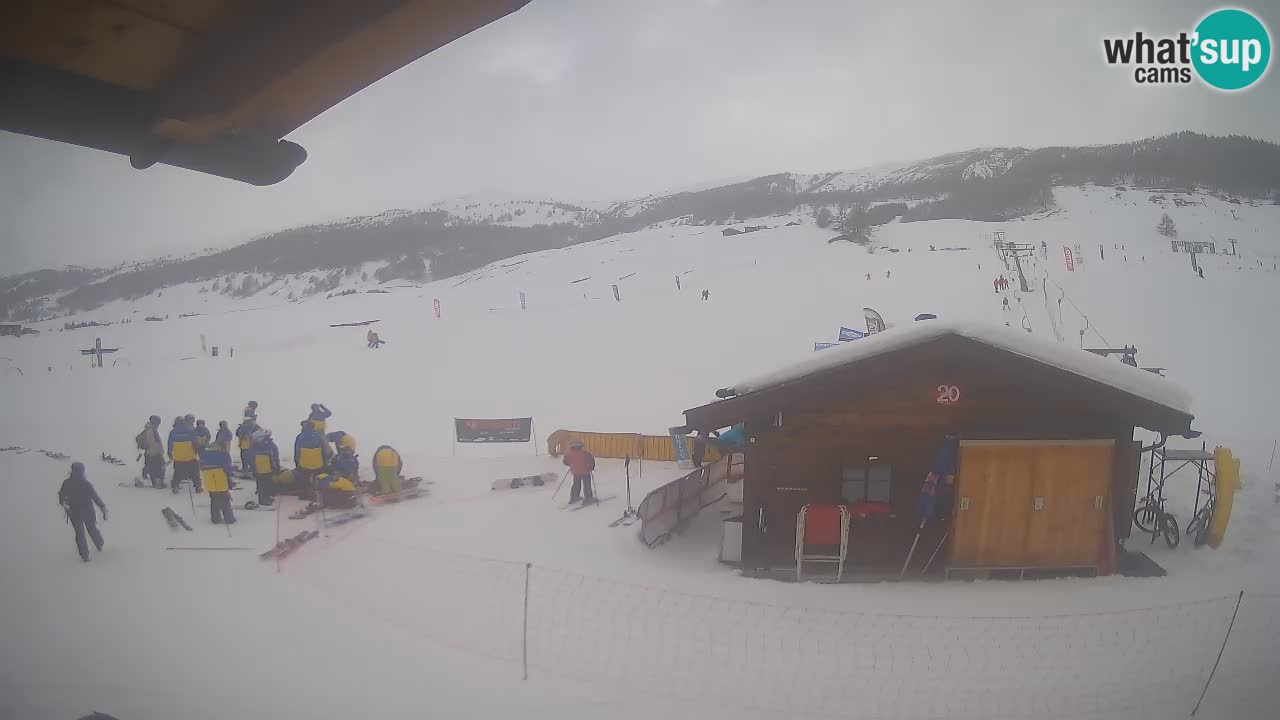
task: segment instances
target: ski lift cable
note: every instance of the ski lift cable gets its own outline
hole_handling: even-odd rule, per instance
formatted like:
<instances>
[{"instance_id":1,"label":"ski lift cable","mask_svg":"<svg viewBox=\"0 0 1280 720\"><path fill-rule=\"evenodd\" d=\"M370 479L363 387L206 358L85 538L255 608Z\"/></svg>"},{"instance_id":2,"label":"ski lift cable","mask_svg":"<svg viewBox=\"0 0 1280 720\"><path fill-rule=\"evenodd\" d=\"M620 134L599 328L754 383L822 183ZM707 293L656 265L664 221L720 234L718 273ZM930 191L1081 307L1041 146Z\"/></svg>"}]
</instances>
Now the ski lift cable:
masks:
<instances>
[{"instance_id":1,"label":"ski lift cable","mask_svg":"<svg viewBox=\"0 0 1280 720\"><path fill-rule=\"evenodd\" d=\"M1100 338L1108 348L1112 345L1097 328L1093 328L1087 316L1074 302L1065 292L1061 285L1051 280L1047 280L1057 287L1062 294L1062 298L1083 318L1086 320L1086 330L1090 330Z\"/></svg>"}]
</instances>

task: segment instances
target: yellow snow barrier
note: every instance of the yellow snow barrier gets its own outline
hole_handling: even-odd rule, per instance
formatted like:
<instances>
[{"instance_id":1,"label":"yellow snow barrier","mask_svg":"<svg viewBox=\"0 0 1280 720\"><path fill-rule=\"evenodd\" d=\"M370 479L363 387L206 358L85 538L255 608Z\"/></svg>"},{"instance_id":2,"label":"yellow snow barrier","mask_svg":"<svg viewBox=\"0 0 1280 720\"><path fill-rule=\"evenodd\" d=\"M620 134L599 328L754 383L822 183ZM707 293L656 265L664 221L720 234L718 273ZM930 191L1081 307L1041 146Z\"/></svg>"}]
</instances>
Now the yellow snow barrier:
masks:
<instances>
[{"instance_id":1,"label":"yellow snow barrier","mask_svg":"<svg viewBox=\"0 0 1280 720\"><path fill-rule=\"evenodd\" d=\"M1210 521L1208 544L1213 548L1217 548L1223 542L1232 511L1234 495L1240 485L1240 461L1234 457L1230 449L1222 447L1215 447L1214 454L1215 474L1216 482L1214 508Z\"/></svg>"},{"instance_id":2,"label":"yellow snow barrier","mask_svg":"<svg viewBox=\"0 0 1280 720\"><path fill-rule=\"evenodd\" d=\"M562 455L570 442L576 440L582 442L586 450L597 458L632 458L663 461L675 461L671 440L669 436L653 436L634 433L600 433L584 431L573 431L560 429L550 434L547 439L548 453L555 458ZM704 462L709 464L718 460L721 456L717 449L708 444L704 456ZM691 438L685 437L686 448L692 453Z\"/></svg>"}]
</instances>

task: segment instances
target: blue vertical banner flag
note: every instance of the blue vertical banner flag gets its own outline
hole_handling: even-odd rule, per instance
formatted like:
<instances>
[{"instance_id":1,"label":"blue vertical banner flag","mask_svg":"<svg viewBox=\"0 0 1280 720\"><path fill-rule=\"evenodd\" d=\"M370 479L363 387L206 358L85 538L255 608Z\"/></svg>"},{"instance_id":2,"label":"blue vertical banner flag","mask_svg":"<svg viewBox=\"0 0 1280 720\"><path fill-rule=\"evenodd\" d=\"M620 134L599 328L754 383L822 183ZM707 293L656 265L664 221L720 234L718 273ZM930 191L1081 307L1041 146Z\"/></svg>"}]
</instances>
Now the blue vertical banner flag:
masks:
<instances>
[{"instance_id":1,"label":"blue vertical banner flag","mask_svg":"<svg viewBox=\"0 0 1280 720\"><path fill-rule=\"evenodd\" d=\"M526 297L525 292L521 291L519 293L519 298L521 309L523 310L527 309Z\"/></svg>"},{"instance_id":2,"label":"blue vertical banner flag","mask_svg":"<svg viewBox=\"0 0 1280 720\"><path fill-rule=\"evenodd\" d=\"M839 342L846 342L860 339L866 336L866 333L858 330L842 326L839 330L838 338Z\"/></svg>"},{"instance_id":3,"label":"blue vertical banner flag","mask_svg":"<svg viewBox=\"0 0 1280 720\"><path fill-rule=\"evenodd\" d=\"M838 344L837 343L815 342L814 345L814 352L816 352L834 347Z\"/></svg>"},{"instance_id":4,"label":"blue vertical banner flag","mask_svg":"<svg viewBox=\"0 0 1280 720\"><path fill-rule=\"evenodd\" d=\"M618 285L612 284L612 289L615 300L620 302L620 293Z\"/></svg>"},{"instance_id":5,"label":"blue vertical banner flag","mask_svg":"<svg viewBox=\"0 0 1280 720\"><path fill-rule=\"evenodd\" d=\"M692 462L690 458L689 451L683 427L674 427L669 429L670 436L673 450L673 457L679 468L686 469L692 469Z\"/></svg>"}]
</instances>

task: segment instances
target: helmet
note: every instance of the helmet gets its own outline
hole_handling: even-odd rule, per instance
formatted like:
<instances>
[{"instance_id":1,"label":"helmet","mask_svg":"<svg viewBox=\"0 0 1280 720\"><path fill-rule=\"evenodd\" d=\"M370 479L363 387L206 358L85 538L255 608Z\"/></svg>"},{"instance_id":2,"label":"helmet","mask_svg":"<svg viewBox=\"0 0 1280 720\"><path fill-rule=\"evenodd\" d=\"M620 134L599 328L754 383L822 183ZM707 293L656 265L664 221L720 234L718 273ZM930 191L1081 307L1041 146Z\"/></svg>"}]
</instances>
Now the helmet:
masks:
<instances>
[{"instance_id":1,"label":"helmet","mask_svg":"<svg viewBox=\"0 0 1280 720\"><path fill-rule=\"evenodd\" d=\"M82 462L76 461L71 464L71 474L74 478L76 476L83 477L85 473L85 466Z\"/></svg>"},{"instance_id":2,"label":"helmet","mask_svg":"<svg viewBox=\"0 0 1280 720\"><path fill-rule=\"evenodd\" d=\"M227 428L229 423L225 420L221 420L220 422L219 420L219 427L222 428Z\"/></svg>"},{"instance_id":3,"label":"helmet","mask_svg":"<svg viewBox=\"0 0 1280 720\"><path fill-rule=\"evenodd\" d=\"M156 426L160 424L161 420L160 416L156 415L152 415L149 419L149 423Z\"/></svg>"},{"instance_id":4,"label":"helmet","mask_svg":"<svg viewBox=\"0 0 1280 720\"><path fill-rule=\"evenodd\" d=\"M247 403L249 407L255 408L259 406L258 405L257 401L252 400Z\"/></svg>"},{"instance_id":5,"label":"helmet","mask_svg":"<svg viewBox=\"0 0 1280 720\"><path fill-rule=\"evenodd\" d=\"M188 414L183 417L183 419L190 422L194 422L196 417L192 414Z\"/></svg>"},{"instance_id":6,"label":"helmet","mask_svg":"<svg viewBox=\"0 0 1280 720\"><path fill-rule=\"evenodd\" d=\"M199 426L204 426L206 425L206 421L204 419L200 419L196 421L196 425Z\"/></svg>"}]
</instances>

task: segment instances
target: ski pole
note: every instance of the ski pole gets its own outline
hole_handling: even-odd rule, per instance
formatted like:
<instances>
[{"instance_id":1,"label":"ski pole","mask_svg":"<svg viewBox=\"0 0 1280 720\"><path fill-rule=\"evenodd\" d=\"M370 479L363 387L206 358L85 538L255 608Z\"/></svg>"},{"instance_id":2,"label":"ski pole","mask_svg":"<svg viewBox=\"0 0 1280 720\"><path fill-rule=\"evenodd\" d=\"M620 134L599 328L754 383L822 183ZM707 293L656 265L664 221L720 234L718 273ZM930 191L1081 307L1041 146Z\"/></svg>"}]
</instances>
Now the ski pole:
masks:
<instances>
[{"instance_id":1,"label":"ski pole","mask_svg":"<svg viewBox=\"0 0 1280 720\"><path fill-rule=\"evenodd\" d=\"M923 530L927 521L922 521L919 527L909 551L908 555L900 573L899 579L903 579L919 541Z\"/></svg>"},{"instance_id":2,"label":"ski pole","mask_svg":"<svg viewBox=\"0 0 1280 720\"><path fill-rule=\"evenodd\" d=\"M944 534L937 547L928 560L921 572L922 577L927 572L935 558L936 558L949 536L950 528L948 528Z\"/></svg>"},{"instance_id":3,"label":"ski pole","mask_svg":"<svg viewBox=\"0 0 1280 720\"><path fill-rule=\"evenodd\" d=\"M193 519L193 521L197 514L194 504L193 490L192 487L194 483L192 479L188 479L188 488L189 500L191 504Z\"/></svg>"},{"instance_id":4,"label":"ski pole","mask_svg":"<svg viewBox=\"0 0 1280 720\"><path fill-rule=\"evenodd\" d=\"M554 501L559 492L568 476L570 470L566 470L564 476L563 474L562 479L558 485L552 499L554 503Z\"/></svg>"}]
</instances>

